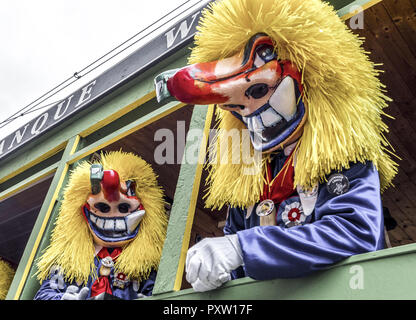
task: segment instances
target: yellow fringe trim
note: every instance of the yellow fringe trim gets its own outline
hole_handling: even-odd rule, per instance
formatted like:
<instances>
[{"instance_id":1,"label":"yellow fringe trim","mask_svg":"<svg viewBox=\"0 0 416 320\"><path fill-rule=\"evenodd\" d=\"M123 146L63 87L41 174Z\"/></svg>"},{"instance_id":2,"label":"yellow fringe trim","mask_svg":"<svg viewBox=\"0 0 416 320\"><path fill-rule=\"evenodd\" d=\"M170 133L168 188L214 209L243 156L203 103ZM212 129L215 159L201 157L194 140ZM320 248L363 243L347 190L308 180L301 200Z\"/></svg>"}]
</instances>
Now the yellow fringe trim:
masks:
<instances>
[{"instance_id":1,"label":"yellow fringe trim","mask_svg":"<svg viewBox=\"0 0 416 320\"><path fill-rule=\"evenodd\" d=\"M102 154L101 159L104 170L112 169L117 171L122 181L134 180L136 184L136 194L140 199L146 211L137 236L134 240L125 246L115 264L116 270L122 272L131 279L136 279L140 281L147 278L152 269L157 270L166 233L167 221L163 197L163 190L158 186L157 177L149 164L135 154L118 151ZM78 281L86 284L90 275L97 276L94 264L94 255L95 251L92 237L84 217L81 212L81 208L91 191L89 172L91 163L84 161L79 164L72 172L64 192L64 196L51 238L51 243L42 255L37 263L38 269L37 276L39 280L43 280L48 276L50 268L55 265L59 266L67 281Z\"/></svg>"},{"instance_id":2,"label":"yellow fringe trim","mask_svg":"<svg viewBox=\"0 0 416 320\"><path fill-rule=\"evenodd\" d=\"M15 274L15 270L5 261L1 259L0 260L0 300L4 300L6 297Z\"/></svg>"},{"instance_id":3,"label":"yellow fringe trim","mask_svg":"<svg viewBox=\"0 0 416 320\"><path fill-rule=\"evenodd\" d=\"M379 171L382 191L391 185L392 180L397 173L397 165L389 156L395 154L389 150L390 146L383 133L389 130L381 117L388 116L383 110L391 100L384 94L385 86L379 81L378 76L382 71L376 69L376 65L370 61L367 54L362 47L363 39L353 34L337 15L333 7L319 0L264 0L260 1L244 0L223 0L212 3L203 11L189 61L191 63L212 61L229 57L242 51L249 38L258 32L264 32L273 38L280 60L288 59L301 68L304 91L304 101L307 111L307 121L298 144L295 172L295 183L307 190L312 188L315 184L324 182L331 171L349 167L350 163L372 161ZM263 160L257 162L258 172L254 175L242 175L245 164L212 164L208 166L209 174L207 184L206 207L220 208L225 205L246 207L258 201L262 190ZM227 111L217 110L218 128L244 130L244 125ZM210 150L212 155L217 157L219 147L218 140ZM231 152L241 152L235 148ZM219 133L216 138L226 134Z\"/></svg>"}]
</instances>

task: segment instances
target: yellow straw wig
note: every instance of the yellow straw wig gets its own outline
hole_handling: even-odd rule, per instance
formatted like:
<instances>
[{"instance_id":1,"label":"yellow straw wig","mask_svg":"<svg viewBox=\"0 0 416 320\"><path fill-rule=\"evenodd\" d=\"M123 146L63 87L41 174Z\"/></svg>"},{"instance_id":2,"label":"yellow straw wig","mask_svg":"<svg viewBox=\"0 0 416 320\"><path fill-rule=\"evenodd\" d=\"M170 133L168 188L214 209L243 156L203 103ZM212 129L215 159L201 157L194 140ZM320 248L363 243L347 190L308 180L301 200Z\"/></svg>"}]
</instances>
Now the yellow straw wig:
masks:
<instances>
[{"instance_id":1,"label":"yellow straw wig","mask_svg":"<svg viewBox=\"0 0 416 320\"><path fill-rule=\"evenodd\" d=\"M381 71L377 70L362 47L363 40L352 33L338 16L333 7L319 0L223 0L212 3L203 12L195 39L195 45L190 56L189 63L206 62L225 58L242 52L249 38L260 32L268 34L274 41L279 59L292 61L302 73L302 84L304 88L303 100L306 107L307 119L302 135L297 146L297 159L295 167L295 184L309 190L317 183L324 182L331 171L349 167L350 163L372 161L379 171L382 191L388 187L397 172L397 165L389 156L391 146L382 134L389 131L381 117L387 115L382 111L390 100L384 93L384 87L378 78ZM257 165L263 166L256 175L242 175L242 165L230 164L213 164L209 166L208 190L206 206L211 207L221 207L225 204L236 206L249 206L257 201L262 191L262 176L264 160ZM245 126L227 111L217 110L218 127L244 130ZM218 148L218 142L213 148Z\"/></svg>"},{"instance_id":2,"label":"yellow straw wig","mask_svg":"<svg viewBox=\"0 0 416 320\"><path fill-rule=\"evenodd\" d=\"M15 270L5 261L1 259L0 260L0 300L4 300L5 299L12 281L15 273Z\"/></svg>"},{"instance_id":3,"label":"yellow straw wig","mask_svg":"<svg viewBox=\"0 0 416 320\"><path fill-rule=\"evenodd\" d=\"M131 180L136 181L136 194L144 206L146 213L141 223L139 233L133 241L124 246L122 252L116 261L115 267L118 271L122 272L131 279L136 279L140 281L147 278L151 270L158 268L163 245L166 234L167 220L163 197L163 190L158 186L157 178L150 165L134 154L117 151L100 155L104 171L112 169L117 171L122 181ZM71 173L68 183L64 191L64 196L52 235L50 244L38 261L38 279L42 280L46 278L51 267L55 265L61 269L67 281L76 281L86 283L90 275L96 275L94 260L95 249L92 236L82 213L81 209L91 191L90 176L90 162L84 161L77 166Z\"/></svg>"}]
</instances>

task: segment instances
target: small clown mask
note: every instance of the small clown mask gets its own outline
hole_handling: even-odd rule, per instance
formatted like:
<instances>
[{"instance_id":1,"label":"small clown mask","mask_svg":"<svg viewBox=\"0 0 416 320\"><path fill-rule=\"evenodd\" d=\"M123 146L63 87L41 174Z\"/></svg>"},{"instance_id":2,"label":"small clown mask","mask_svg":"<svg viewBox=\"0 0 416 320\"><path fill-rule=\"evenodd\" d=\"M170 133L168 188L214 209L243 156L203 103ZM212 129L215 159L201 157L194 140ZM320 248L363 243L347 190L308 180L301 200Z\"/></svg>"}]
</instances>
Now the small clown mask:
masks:
<instances>
[{"instance_id":1,"label":"small clown mask","mask_svg":"<svg viewBox=\"0 0 416 320\"><path fill-rule=\"evenodd\" d=\"M156 90L159 101L172 97L185 103L194 104L218 104L220 108L229 111L244 123L250 134L252 144L255 150L263 152L270 152L293 143L300 135L306 119L306 110L301 98L302 93L301 74L292 62L279 59L272 39L264 33L260 33L253 36L246 44L244 52L221 60L203 63L197 63L178 70L166 71L155 78Z\"/></svg>"},{"instance_id":2,"label":"small clown mask","mask_svg":"<svg viewBox=\"0 0 416 320\"><path fill-rule=\"evenodd\" d=\"M139 225L145 214L145 211L141 202L135 193L135 183L130 180L121 182L118 173L114 170L103 170L102 166L98 164L93 164L90 170L91 193L82 209L84 215L88 223L89 228L96 244L107 247L116 247L124 245L133 240L138 235Z\"/></svg>"}]
</instances>

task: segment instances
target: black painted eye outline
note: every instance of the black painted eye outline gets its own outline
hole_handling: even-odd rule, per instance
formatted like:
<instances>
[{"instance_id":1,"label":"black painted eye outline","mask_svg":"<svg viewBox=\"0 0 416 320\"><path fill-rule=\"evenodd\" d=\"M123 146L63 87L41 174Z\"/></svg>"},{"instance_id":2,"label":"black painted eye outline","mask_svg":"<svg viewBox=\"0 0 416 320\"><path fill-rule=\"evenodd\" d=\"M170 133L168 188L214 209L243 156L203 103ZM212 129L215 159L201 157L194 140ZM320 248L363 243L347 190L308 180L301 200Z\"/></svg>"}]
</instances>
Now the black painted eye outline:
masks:
<instances>
[{"instance_id":1,"label":"black painted eye outline","mask_svg":"<svg viewBox=\"0 0 416 320\"><path fill-rule=\"evenodd\" d=\"M274 47L272 45L268 44L262 44L256 48L256 54L265 62L263 63L267 63L273 60L276 60L277 58L277 54Z\"/></svg>"},{"instance_id":2,"label":"black painted eye outline","mask_svg":"<svg viewBox=\"0 0 416 320\"><path fill-rule=\"evenodd\" d=\"M111 209L111 207L107 204L103 202L99 202L93 205L98 210L103 213L108 213ZM128 203L121 203L118 205L118 209L120 213L128 213L131 207L132 206Z\"/></svg>"},{"instance_id":3,"label":"black painted eye outline","mask_svg":"<svg viewBox=\"0 0 416 320\"><path fill-rule=\"evenodd\" d=\"M256 37L261 36L261 34L258 34L250 40L245 51L242 64L242 67L248 63L250 63L250 67L246 70L237 73L213 80L208 80L197 78L194 80L201 82L210 84L230 79L238 76L244 74L247 82L250 82L249 76L253 71L257 70L260 66L256 66L254 62L257 53L264 63L263 65L275 59L276 60L280 61L280 59L277 59L277 53L273 45L268 43L264 44L260 44L253 49L255 51L250 51L250 54L248 54L247 48L251 48Z\"/></svg>"},{"instance_id":4,"label":"black painted eye outline","mask_svg":"<svg viewBox=\"0 0 416 320\"><path fill-rule=\"evenodd\" d=\"M131 205L127 203L121 203L118 205L118 209L120 213L128 213L130 209Z\"/></svg>"},{"instance_id":5,"label":"black painted eye outline","mask_svg":"<svg viewBox=\"0 0 416 320\"><path fill-rule=\"evenodd\" d=\"M97 202L99 203L94 204L94 207L98 210L103 213L108 213L111 209L111 208L108 204L101 202Z\"/></svg>"},{"instance_id":6,"label":"black painted eye outline","mask_svg":"<svg viewBox=\"0 0 416 320\"><path fill-rule=\"evenodd\" d=\"M269 91L269 89L272 89L267 84L263 83L258 83L251 86L246 90L245 95L248 99L249 98L259 99L265 96Z\"/></svg>"}]
</instances>

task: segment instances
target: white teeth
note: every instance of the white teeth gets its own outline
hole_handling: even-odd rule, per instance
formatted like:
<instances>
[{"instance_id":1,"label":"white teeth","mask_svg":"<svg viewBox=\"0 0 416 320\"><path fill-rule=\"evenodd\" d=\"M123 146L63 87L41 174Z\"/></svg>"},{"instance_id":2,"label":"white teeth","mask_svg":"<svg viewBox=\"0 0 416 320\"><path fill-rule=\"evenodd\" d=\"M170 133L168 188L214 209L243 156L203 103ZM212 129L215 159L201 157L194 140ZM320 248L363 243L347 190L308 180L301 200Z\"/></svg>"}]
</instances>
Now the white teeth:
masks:
<instances>
[{"instance_id":1,"label":"white teeth","mask_svg":"<svg viewBox=\"0 0 416 320\"><path fill-rule=\"evenodd\" d=\"M264 126L269 127L270 127L276 124L282 120L282 117L273 110L273 108L269 108L261 113L261 118L264 125Z\"/></svg>"},{"instance_id":2,"label":"white teeth","mask_svg":"<svg viewBox=\"0 0 416 320\"><path fill-rule=\"evenodd\" d=\"M252 117L252 123L254 131L258 132L262 132L264 129L264 127L261 121L261 119L256 116L257 117Z\"/></svg>"},{"instance_id":3,"label":"white teeth","mask_svg":"<svg viewBox=\"0 0 416 320\"><path fill-rule=\"evenodd\" d=\"M136 211L125 217L125 219L127 226L127 232L130 234L134 231L140 222L143 218L145 213L145 210L138 210L140 211Z\"/></svg>"},{"instance_id":4,"label":"white teeth","mask_svg":"<svg viewBox=\"0 0 416 320\"><path fill-rule=\"evenodd\" d=\"M110 231L114 230L114 220L110 219L106 219L108 220L105 220L104 226L104 230L112 230Z\"/></svg>"},{"instance_id":5,"label":"white teeth","mask_svg":"<svg viewBox=\"0 0 416 320\"><path fill-rule=\"evenodd\" d=\"M100 227L98 228L103 229L104 221L106 220L98 218L97 217L97 221L96 223L97 227Z\"/></svg>"},{"instance_id":6,"label":"white teeth","mask_svg":"<svg viewBox=\"0 0 416 320\"><path fill-rule=\"evenodd\" d=\"M297 110L296 101L294 80L290 77L285 77L269 100L270 107L255 115L247 117L242 117L242 118L248 129L253 135L257 142L260 143L267 140L262 134L265 128L273 127L284 119L289 122L295 115Z\"/></svg>"},{"instance_id":7,"label":"white teeth","mask_svg":"<svg viewBox=\"0 0 416 320\"><path fill-rule=\"evenodd\" d=\"M90 216L90 220L94 223L96 223L97 219L97 217L91 214Z\"/></svg>"},{"instance_id":8,"label":"white teeth","mask_svg":"<svg viewBox=\"0 0 416 320\"><path fill-rule=\"evenodd\" d=\"M294 116L296 112L296 105L295 86L294 81L291 77L287 76L283 80L270 98L269 103L273 108L276 111L286 119L286 121L290 121Z\"/></svg>"},{"instance_id":9,"label":"white teeth","mask_svg":"<svg viewBox=\"0 0 416 320\"><path fill-rule=\"evenodd\" d=\"M262 132L264 129L263 123L262 125L260 118L259 120L256 116L254 116L246 119L248 120L247 125L248 129L253 132Z\"/></svg>"},{"instance_id":10,"label":"white teeth","mask_svg":"<svg viewBox=\"0 0 416 320\"><path fill-rule=\"evenodd\" d=\"M90 216L90 220L100 229L108 231L114 231L121 232L126 231L127 227L124 218L118 219L101 219L91 214Z\"/></svg>"},{"instance_id":11,"label":"white teeth","mask_svg":"<svg viewBox=\"0 0 416 320\"><path fill-rule=\"evenodd\" d=\"M261 122L261 118L260 120L259 116L252 116L254 117L247 118L247 127L249 131L253 133L255 137L261 141L265 141L265 139L262 135L264 128L263 124Z\"/></svg>"},{"instance_id":12,"label":"white teeth","mask_svg":"<svg viewBox=\"0 0 416 320\"><path fill-rule=\"evenodd\" d=\"M124 219L118 219L116 220L115 221L115 230L118 231L125 231L126 229L126 225L124 221Z\"/></svg>"},{"instance_id":13,"label":"white teeth","mask_svg":"<svg viewBox=\"0 0 416 320\"><path fill-rule=\"evenodd\" d=\"M91 222L95 224L97 228L102 230L114 232L112 237L123 236L123 232L128 232L126 233L132 234L135 230L144 216L146 210L139 210L132 213L127 216L120 218L106 218L104 219L94 215L94 214L90 213L90 218Z\"/></svg>"}]
</instances>

